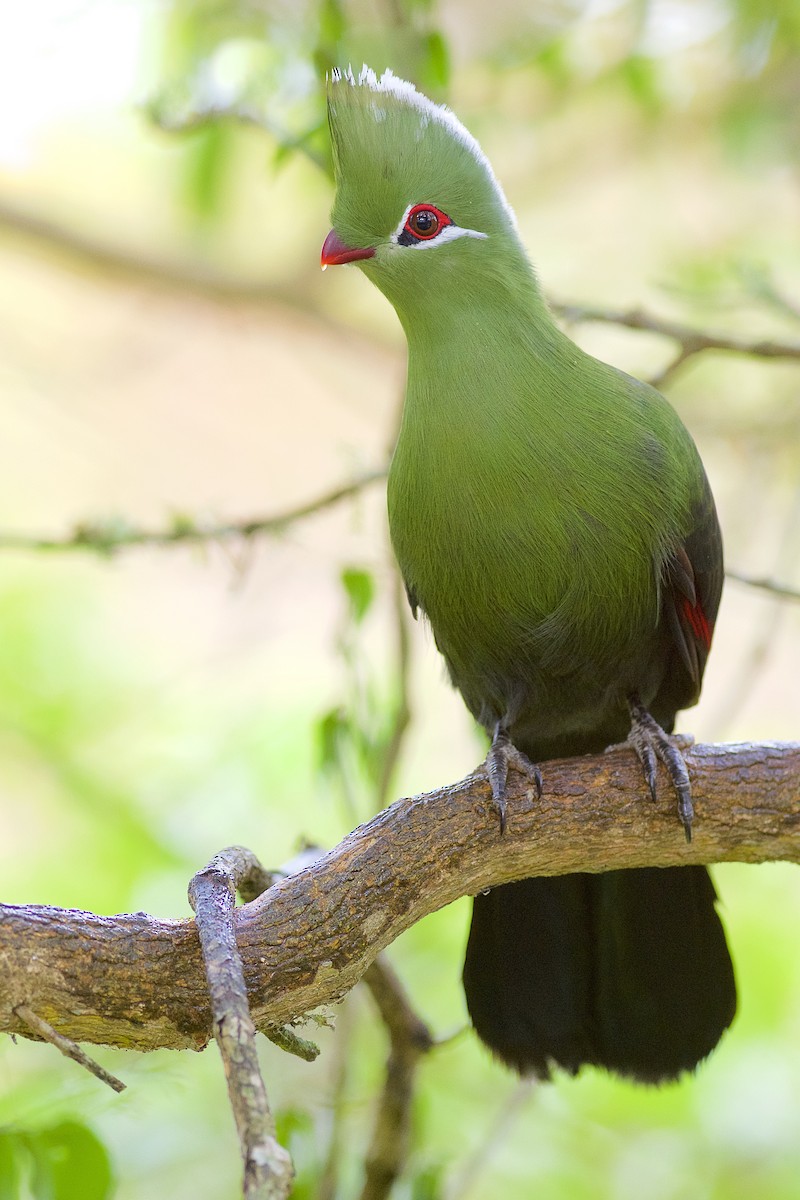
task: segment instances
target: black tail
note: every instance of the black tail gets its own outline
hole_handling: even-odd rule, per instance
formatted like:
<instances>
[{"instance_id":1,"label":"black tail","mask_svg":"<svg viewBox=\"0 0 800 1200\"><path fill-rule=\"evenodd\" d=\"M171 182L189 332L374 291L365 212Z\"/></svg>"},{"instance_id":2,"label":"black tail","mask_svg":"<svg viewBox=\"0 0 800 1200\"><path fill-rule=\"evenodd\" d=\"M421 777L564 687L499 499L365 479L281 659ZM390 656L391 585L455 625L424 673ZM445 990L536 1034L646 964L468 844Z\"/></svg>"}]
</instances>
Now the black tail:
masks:
<instances>
[{"instance_id":1,"label":"black tail","mask_svg":"<svg viewBox=\"0 0 800 1200\"><path fill-rule=\"evenodd\" d=\"M734 974L709 875L704 867L688 866L534 878L499 887L476 898L464 969L467 1005L477 1034L499 1058L521 1073L546 1077L553 1063L572 1073L588 1063L649 1083L668 1080L694 1067L712 1050L735 1015L736 999Z\"/></svg>"}]
</instances>

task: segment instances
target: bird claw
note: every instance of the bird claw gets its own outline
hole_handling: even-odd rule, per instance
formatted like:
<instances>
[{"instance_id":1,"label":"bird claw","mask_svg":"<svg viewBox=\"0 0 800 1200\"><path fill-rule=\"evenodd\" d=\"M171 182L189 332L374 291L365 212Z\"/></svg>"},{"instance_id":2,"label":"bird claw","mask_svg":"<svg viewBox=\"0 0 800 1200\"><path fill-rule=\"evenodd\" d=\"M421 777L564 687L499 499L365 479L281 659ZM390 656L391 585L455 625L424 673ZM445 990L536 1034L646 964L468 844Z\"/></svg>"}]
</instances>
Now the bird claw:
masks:
<instances>
[{"instance_id":1,"label":"bird claw","mask_svg":"<svg viewBox=\"0 0 800 1200\"><path fill-rule=\"evenodd\" d=\"M640 761L651 798L654 803L657 799L657 768L658 758L649 733L639 725L634 723L631 728L627 744L632 747Z\"/></svg>"},{"instance_id":2,"label":"bird claw","mask_svg":"<svg viewBox=\"0 0 800 1200\"><path fill-rule=\"evenodd\" d=\"M673 740L661 727L637 699L630 699L629 706L632 724L627 744L634 749L641 763L652 801L657 800L657 762L662 762L666 768L677 796L679 817L682 823L687 843L691 841L691 832L694 812L691 795L691 786L687 768L677 740Z\"/></svg>"},{"instance_id":3,"label":"bird claw","mask_svg":"<svg viewBox=\"0 0 800 1200\"><path fill-rule=\"evenodd\" d=\"M513 769L532 781L538 798L542 795L543 781L540 769L522 752L515 747L506 731L498 724L495 729L491 745L484 764L492 792L492 801L499 814L501 834L505 832L507 821L507 809L506 792L509 769Z\"/></svg>"}]
</instances>

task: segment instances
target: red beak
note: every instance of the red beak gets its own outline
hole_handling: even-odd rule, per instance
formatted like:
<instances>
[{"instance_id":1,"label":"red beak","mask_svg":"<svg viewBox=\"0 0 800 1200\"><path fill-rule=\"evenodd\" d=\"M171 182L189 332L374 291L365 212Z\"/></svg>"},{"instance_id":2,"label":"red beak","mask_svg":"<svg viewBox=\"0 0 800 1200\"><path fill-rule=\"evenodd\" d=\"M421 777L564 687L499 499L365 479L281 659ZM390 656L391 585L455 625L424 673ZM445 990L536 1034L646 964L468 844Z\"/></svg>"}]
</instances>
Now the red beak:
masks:
<instances>
[{"instance_id":1,"label":"red beak","mask_svg":"<svg viewBox=\"0 0 800 1200\"><path fill-rule=\"evenodd\" d=\"M358 248L352 248L344 244L335 229L332 229L326 238L321 251L321 265L323 270L330 265L338 265L369 258L375 255L374 247Z\"/></svg>"}]
</instances>

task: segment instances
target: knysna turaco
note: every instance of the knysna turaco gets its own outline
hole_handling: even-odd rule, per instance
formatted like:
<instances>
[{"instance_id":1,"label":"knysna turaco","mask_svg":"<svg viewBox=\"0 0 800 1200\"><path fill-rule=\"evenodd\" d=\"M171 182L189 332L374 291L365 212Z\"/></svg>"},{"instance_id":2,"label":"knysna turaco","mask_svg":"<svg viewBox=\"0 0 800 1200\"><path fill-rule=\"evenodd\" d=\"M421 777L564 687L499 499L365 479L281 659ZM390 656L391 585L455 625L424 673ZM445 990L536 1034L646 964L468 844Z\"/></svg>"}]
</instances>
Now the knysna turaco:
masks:
<instances>
[{"instance_id":1,"label":"knysna turaco","mask_svg":"<svg viewBox=\"0 0 800 1200\"><path fill-rule=\"evenodd\" d=\"M414 612L426 614L454 684L493 742L486 761L502 829L508 766L522 768L546 788L548 758L599 752L612 743L630 740L654 792L657 758L665 762L677 792L679 815L688 838L693 820L689 782L681 755L668 736L678 710L697 702L721 593L723 548L712 495L694 443L671 406L657 391L584 353L554 325L519 237L515 217L479 145L454 116L387 71L381 78L365 68L358 78L335 72L328 88L337 191L322 265L355 262L392 303L408 338L408 376L403 418L388 483L391 538ZM521 1072L545 1076L554 1063L571 1072L591 1063L649 1083L672 1078L707 1056L733 1018L736 1003L733 971L706 868L689 866L527 879L476 896L464 970L467 1005L476 1031L497 1056Z\"/></svg>"}]
</instances>

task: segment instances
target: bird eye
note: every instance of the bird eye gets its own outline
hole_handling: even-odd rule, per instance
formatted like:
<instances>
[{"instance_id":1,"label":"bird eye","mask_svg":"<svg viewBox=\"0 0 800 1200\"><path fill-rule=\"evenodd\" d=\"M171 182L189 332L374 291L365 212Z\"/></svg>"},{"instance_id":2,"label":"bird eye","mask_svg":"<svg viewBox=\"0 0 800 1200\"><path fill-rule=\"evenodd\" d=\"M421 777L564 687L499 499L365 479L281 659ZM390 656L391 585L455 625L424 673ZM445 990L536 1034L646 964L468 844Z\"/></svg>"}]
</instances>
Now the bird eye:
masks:
<instances>
[{"instance_id":1,"label":"bird eye","mask_svg":"<svg viewBox=\"0 0 800 1200\"><path fill-rule=\"evenodd\" d=\"M437 215L433 210L427 209L422 209L410 215L407 224L409 231L420 237L426 238L434 236L438 231L441 224Z\"/></svg>"},{"instance_id":2,"label":"bird eye","mask_svg":"<svg viewBox=\"0 0 800 1200\"><path fill-rule=\"evenodd\" d=\"M401 237L401 241L405 244L410 244L414 242L430 240L438 235L444 227L454 224L450 218L443 212L434 206L427 204L420 204L411 208L406 219L402 233L407 237Z\"/></svg>"}]
</instances>

